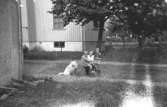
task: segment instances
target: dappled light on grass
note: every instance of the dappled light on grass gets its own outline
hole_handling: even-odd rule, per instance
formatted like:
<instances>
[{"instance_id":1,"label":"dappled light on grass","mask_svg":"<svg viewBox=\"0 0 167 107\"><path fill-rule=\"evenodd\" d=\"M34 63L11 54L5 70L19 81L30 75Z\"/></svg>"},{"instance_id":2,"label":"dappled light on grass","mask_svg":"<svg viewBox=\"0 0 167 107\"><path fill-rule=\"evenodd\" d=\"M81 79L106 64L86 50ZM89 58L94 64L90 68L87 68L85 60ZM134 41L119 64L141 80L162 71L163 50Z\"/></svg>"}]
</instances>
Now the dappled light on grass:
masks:
<instances>
[{"instance_id":1,"label":"dappled light on grass","mask_svg":"<svg viewBox=\"0 0 167 107\"><path fill-rule=\"evenodd\" d=\"M136 95L136 94L132 92L128 92L128 94L127 92L128 96L124 98L124 100L121 107L155 107L154 104L154 102L152 96L144 96Z\"/></svg>"},{"instance_id":2,"label":"dappled light on grass","mask_svg":"<svg viewBox=\"0 0 167 107\"><path fill-rule=\"evenodd\" d=\"M141 93L136 93L132 90L128 90L126 93L121 107L155 107L155 102L153 97L153 93L152 90L154 85L151 78L150 73L150 67L149 65L145 65L145 80L143 80L142 85L145 87L142 93L142 96ZM133 86L135 85L131 84L132 89L135 87ZM135 90L142 90L138 87L139 88Z\"/></svg>"}]
</instances>

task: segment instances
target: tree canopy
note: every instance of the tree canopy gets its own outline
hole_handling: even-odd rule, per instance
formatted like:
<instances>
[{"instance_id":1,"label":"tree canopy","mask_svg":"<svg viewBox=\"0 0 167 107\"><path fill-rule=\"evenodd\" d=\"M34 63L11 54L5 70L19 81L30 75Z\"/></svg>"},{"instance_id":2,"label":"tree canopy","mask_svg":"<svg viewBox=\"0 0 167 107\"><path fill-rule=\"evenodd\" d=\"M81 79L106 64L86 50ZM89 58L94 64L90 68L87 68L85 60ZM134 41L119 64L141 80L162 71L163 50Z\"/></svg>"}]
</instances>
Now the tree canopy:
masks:
<instances>
[{"instance_id":1,"label":"tree canopy","mask_svg":"<svg viewBox=\"0 0 167 107\"><path fill-rule=\"evenodd\" d=\"M51 12L56 15L63 18L65 23L64 25L66 25L70 23L71 22L75 22L78 24L84 25L92 21L94 22L94 26L99 28L98 40L98 44L97 47L101 48L102 37L104 28L104 24L106 20L107 20L113 16L115 16L126 26L128 26L128 30L135 34L139 37L144 36L142 37L146 37L152 34L154 34L158 32L166 31L167 29L167 5L164 0L51 0L53 4L53 8L52 8Z\"/></svg>"},{"instance_id":2,"label":"tree canopy","mask_svg":"<svg viewBox=\"0 0 167 107\"><path fill-rule=\"evenodd\" d=\"M65 24L65 25L69 23L70 22L74 21L79 24L84 25L90 22L91 21L98 21L96 22L103 20L103 21L107 19L107 18L111 16L111 11L109 11L110 9L111 4L110 0L52 0L52 2L54 5L52 9L52 13L55 14L60 15L64 18Z\"/></svg>"},{"instance_id":3,"label":"tree canopy","mask_svg":"<svg viewBox=\"0 0 167 107\"><path fill-rule=\"evenodd\" d=\"M97 47L101 49L104 26L105 21L113 15L114 15L113 7L114 3L112 0L52 0L53 6L51 13L58 15L56 16L60 16L64 19L65 25L69 24L71 22L76 22L77 24L84 25L92 21L93 22L95 27L99 28L98 37Z\"/></svg>"},{"instance_id":4,"label":"tree canopy","mask_svg":"<svg viewBox=\"0 0 167 107\"><path fill-rule=\"evenodd\" d=\"M142 36L144 38L149 36L153 34L159 33L167 30L167 5L165 2L165 0L120 0L120 1L123 6L123 8L119 7L119 10L122 10L122 14L125 16L124 21L126 21L125 24L127 24L129 26L129 30L135 34L137 34L139 38L140 37Z\"/></svg>"}]
</instances>

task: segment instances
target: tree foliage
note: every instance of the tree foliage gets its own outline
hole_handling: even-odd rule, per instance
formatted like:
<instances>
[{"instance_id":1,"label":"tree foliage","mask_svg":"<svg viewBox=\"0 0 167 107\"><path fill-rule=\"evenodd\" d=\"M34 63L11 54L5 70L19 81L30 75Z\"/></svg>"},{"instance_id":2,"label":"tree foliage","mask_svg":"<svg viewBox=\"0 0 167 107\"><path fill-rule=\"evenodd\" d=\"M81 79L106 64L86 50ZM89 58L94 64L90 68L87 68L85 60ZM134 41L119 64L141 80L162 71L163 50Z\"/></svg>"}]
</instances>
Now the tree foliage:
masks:
<instances>
[{"instance_id":1,"label":"tree foliage","mask_svg":"<svg viewBox=\"0 0 167 107\"><path fill-rule=\"evenodd\" d=\"M113 15L114 15L113 7L114 4L112 0L52 0L53 6L51 13L58 15L56 16L60 16L64 19L65 25L69 24L71 22L76 22L77 24L84 25L92 21L93 22L95 27L99 28L98 36L98 40L97 47L101 48L103 32L104 28L104 25L105 21Z\"/></svg>"},{"instance_id":2,"label":"tree foliage","mask_svg":"<svg viewBox=\"0 0 167 107\"><path fill-rule=\"evenodd\" d=\"M128 28L127 30L137 35L139 39L144 38L152 34L165 31L167 30L167 7L165 1L166 0L51 0L53 4L53 7L51 11L54 14L64 19L65 25L69 24L71 22L75 22L78 24L84 25L92 21L94 22L94 26L99 28L98 41L98 47L100 48L101 46L102 36L104 28L104 24L106 20L107 20L113 16L116 16L121 23Z\"/></svg>"},{"instance_id":3,"label":"tree foliage","mask_svg":"<svg viewBox=\"0 0 167 107\"><path fill-rule=\"evenodd\" d=\"M65 23L66 21L65 25L69 23L70 22L74 21L79 24L84 25L90 22L91 21L93 21L97 23L102 20L106 20L107 18L111 16L110 6L111 6L110 0L52 0L52 2L54 5L52 9L53 14L62 15L62 18L63 16Z\"/></svg>"},{"instance_id":4,"label":"tree foliage","mask_svg":"<svg viewBox=\"0 0 167 107\"><path fill-rule=\"evenodd\" d=\"M120 0L120 1L123 6L123 8L119 8L119 10L123 10L122 11L123 16L126 16L124 20L126 23L125 24L129 26L129 30L138 36L137 38L140 40L140 39L144 39L147 37L151 36L152 34L156 34L167 30L167 8L166 4L164 0Z\"/></svg>"}]
</instances>

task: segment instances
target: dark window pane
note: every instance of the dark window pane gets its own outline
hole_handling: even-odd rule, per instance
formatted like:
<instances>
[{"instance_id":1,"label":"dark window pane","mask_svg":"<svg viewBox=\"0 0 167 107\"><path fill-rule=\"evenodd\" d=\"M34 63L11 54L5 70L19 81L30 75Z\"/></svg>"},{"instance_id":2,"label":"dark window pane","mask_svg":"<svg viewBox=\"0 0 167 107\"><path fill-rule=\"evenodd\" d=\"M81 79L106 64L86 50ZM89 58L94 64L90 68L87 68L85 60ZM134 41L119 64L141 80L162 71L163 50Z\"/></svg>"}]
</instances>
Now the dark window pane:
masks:
<instances>
[{"instance_id":1,"label":"dark window pane","mask_svg":"<svg viewBox=\"0 0 167 107\"><path fill-rule=\"evenodd\" d=\"M54 42L54 47L57 48L64 48L65 46L65 42Z\"/></svg>"}]
</instances>

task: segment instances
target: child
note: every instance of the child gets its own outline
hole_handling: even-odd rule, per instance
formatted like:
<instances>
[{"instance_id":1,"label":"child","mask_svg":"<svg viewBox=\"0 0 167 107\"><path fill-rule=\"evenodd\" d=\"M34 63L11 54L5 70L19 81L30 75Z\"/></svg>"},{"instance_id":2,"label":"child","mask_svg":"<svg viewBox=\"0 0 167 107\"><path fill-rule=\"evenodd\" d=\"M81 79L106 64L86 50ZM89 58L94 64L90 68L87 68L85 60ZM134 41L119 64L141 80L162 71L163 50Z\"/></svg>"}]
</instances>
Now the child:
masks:
<instances>
[{"instance_id":1,"label":"child","mask_svg":"<svg viewBox=\"0 0 167 107\"><path fill-rule=\"evenodd\" d=\"M90 51L88 57L88 59L90 63L90 68L92 72L96 72L96 65L95 60L95 56L93 51Z\"/></svg>"},{"instance_id":2,"label":"child","mask_svg":"<svg viewBox=\"0 0 167 107\"><path fill-rule=\"evenodd\" d=\"M88 52L86 51L84 51L84 53L81 58L81 61L85 70L86 74L89 75L90 73L91 68L90 61L88 58Z\"/></svg>"},{"instance_id":3,"label":"child","mask_svg":"<svg viewBox=\"0 0 167 107\"><path fill-rule=\"evenodd\" d=\"M88 57L89 62L93 62L95 58L95 54L94 56L93 51L90 51Z\"/></svg>"}]
</instances>

